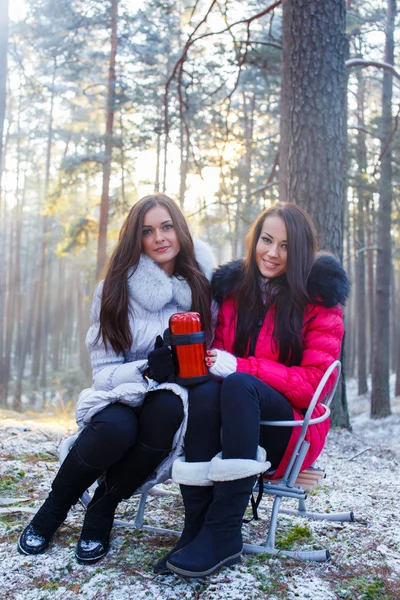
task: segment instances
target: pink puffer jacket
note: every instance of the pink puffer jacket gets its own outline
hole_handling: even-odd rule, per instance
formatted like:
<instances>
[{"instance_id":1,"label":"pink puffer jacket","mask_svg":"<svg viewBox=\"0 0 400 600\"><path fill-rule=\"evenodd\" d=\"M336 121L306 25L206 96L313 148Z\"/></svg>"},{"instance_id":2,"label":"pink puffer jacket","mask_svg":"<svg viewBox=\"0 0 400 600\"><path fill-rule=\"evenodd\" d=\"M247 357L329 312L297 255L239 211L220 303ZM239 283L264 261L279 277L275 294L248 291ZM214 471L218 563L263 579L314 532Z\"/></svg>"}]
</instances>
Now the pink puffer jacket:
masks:
<instances>
[{"instance_id":1,"label":"pink puffer jacket","mask_svg":"<svg viewBox=\"0 0 400 600\"><path fill-rule=\"evenodd\" d=\"M325 371L333 361L339 358L344 331L342 312L338 302L344 303L349 291L349 283L344 271L333 256L323 255L317 259L310 276L308 290L312 298L318 298L318 304L309 304L305 314L303 331L304 347L303 357L300 365L288 367L278 362L278 350L272 339L273 327L273 308L268 311L262 325L253 356L237 359L237 371L251 374L259 378L285 396L290 402L293 408L295 420L301 420L303 416L302 411L308 407L314 393ZM233 353L236 325L235 304L229 295L229 280L235 282L244 268L240 260L220 268L213 280L213 288L216 299L220 301L225 297L220 308L213 347ZM322 423L309 427L306 439L311 443L303 466L303 470L311 465L322 451L329 428L330 423L328 419ZM300 427L294 427L286 452L274 475L278 477L283 475L300 433ZM328 382L321 398L327 393L334 383L334 374ZM312 417L320 416L323 411L318 403Z\"/></svg>"}]
</instances>

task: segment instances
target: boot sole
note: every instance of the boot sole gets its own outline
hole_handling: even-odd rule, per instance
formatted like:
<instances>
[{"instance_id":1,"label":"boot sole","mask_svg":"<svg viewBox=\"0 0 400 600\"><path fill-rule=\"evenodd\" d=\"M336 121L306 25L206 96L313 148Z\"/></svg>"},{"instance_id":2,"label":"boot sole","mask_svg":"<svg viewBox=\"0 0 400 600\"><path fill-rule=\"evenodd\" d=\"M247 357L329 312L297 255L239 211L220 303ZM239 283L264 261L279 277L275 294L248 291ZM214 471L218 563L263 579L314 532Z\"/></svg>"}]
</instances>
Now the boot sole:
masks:
<instances>
[{"instance_id":1,"label":"boot sole","mask_svg":"<svg viewBox=\"0 0 400 600\"><path fill-rule=\"evenodd\" d=\"M21 554L27 556L32 556L39 555L45 553L49 546L49 542L43 549L32 551L28 551L23 548L20 544L20 542L18 539L17 547L17 551Z\"/></svg>"},{"instance_id":2,"label":"boot sole","mask_svg":"<svg viewBox=\"0 0 400 600\"><path fill-rule=\"evenodd\" d=\"M97 556L92 558L86 558L78 557L80 556L76 553L75 552L75 557L78 563L81 564L94 564L106 556L109 550L108 548L107 550L100 555Z\"/></svg>"},{"instance_id":3,"label":"boot sole","mask_svg":"<svg viewBox=\"0 0 400 600\"><path fill-rule=\"evenodd\" d=\"M228 557L212 567L208 570L195 572L196 571L189 571L175 566L167 561L167 568L176 573L183 576L188 577L192 577L196 578L203 577L209 575L213 573L223 566L231 566L239 562L242 551L229 557Z\"/></svg>"},{"instance_id":4,"label":"boot sole","mask_svg":"<svg viewBox=\"0 0 400 600\"><path fill-rule=\"evenodd\" d=\"M17 549L19 553L24 555L25 556L36 556L40 554L44 554L49 546L48 545L42 550L32 552L28 552L22 548L22 547L18 541L17 548Z\"/></svg>"}]
</instances>

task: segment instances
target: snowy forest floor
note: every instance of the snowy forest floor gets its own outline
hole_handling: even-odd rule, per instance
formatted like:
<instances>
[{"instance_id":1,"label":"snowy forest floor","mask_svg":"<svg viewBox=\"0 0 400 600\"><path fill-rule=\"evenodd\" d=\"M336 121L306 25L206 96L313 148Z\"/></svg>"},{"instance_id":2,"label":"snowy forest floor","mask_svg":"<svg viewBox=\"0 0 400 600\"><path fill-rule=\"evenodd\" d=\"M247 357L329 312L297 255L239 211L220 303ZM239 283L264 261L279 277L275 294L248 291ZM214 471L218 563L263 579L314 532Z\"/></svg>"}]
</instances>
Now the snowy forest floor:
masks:
<instances>
[{"instance_id":1,"label":"snowy forest floor","mask_svg":"<svg viewBox=\"0 0 400 600\"><path fill-rule=\"evenodd\" d=\"M173 535L156 534L120 526L114 528L110 552L101 562L89 567L76 564L74 550L83 516L83 509L78 505L72 510L46 553L36 557L20 556L15 548L18 536L34 512L45 498L58 466L57 450L61 440L76 429L72 420L38 417L6 411L0 412L0 600L69 600L77 597L89 600L194 599L245 600L265 598L280 600L400 599L400 468L400 398L393 399L391 416L378 421L369 420L369 398L357 396L356 381L349 380L348 393L353 432L332 430L319 462L328 475L311 493L308 502L309 510L340 512L354 510L356 520L352 523L309 521L284 515L280 518L277 535L280 548L304 549L329 548L332 560L325 563L306 563L278 557L244 555L240 564L201 580L187 580L172 574L154 576L151 565L177 540ZM182 526L182 506L177 487L172 484L164 487L176 493L168 497L150 496L146 512L147 523L177 529ZM243 526L245 542L260 543L264 542L272 501L264 496L260 521ZM117 516L132 520L139 500L135 499L120 505ZM295 501L283 500L286 507L295 507Z\"/></svg>"}]
</instances>

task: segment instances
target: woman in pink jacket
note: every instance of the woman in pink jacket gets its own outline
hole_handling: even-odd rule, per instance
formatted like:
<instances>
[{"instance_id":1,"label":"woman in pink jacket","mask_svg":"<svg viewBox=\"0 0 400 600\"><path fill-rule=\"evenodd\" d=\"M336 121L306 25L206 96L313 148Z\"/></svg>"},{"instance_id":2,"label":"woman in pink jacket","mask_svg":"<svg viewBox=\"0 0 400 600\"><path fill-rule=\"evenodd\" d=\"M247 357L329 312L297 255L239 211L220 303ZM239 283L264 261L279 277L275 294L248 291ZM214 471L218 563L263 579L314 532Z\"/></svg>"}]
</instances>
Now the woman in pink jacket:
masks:
<instances>
[{"instance_id":1,"label":"woman in pink jacket","mask_svg":"<svg viewBox=\"0 0 400 600\"><path fill-rule=\"evenodd\" d=\"M219 417L209 409L209 420L197 417L202 402L201 389L190 397L189 422L185 440L185 456L174 462L173 479L182 485L185 509L185 529L176 547L164 559L169 569L184 576L200 577L210 574L223 565L231 565L238 562L242 549L241 525L256 475L268 470L278 476L283 474L300 432L298 428L260 427L260 420L301 420L327 367L339 357L344 330L341 307L349 294L349 282L343 269L332 255L316 253L316 233L309 215L294 203L276 205L260 214L252 226L247 239L247 254L244 261L236 261L220 268L214 275L212 285L215 298L220 306L213 348L207 352L206 363L218 381L208 383L221 386ZM310 447L303 468L313 463L322 450L329 427L329 420L311 427L308 436ZM210 442L206 424L221 418L222 449L216 446L215 435ZM313 417L321 414L321 407L317 404ZM333 379L328 382L326 392L334 384Z\"/></svg>"}]
</instances>

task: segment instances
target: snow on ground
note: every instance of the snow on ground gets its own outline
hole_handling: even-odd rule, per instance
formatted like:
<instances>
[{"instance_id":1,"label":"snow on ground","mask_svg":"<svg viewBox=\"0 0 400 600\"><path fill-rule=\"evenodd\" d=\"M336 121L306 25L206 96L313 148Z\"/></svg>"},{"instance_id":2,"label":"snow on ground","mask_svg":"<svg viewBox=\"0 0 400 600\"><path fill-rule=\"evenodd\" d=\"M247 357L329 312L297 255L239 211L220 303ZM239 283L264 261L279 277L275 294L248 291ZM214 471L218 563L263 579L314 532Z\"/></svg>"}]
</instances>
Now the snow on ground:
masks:
<instances>
[{"instance_id":1,"label":"snow on ground","mask_svg":"<svg viewBox=\"0 0 400 600\"><path fill-rule=\"evenodd\" d=\"M306 521L298 517L281 516L276 539L282 548L307 549L329 548L331 561L323 563L299 562L282 557L244 555L241 564L221 570L218 574L201 580L186 580L173 574L154 576L151 565L177 540L172 534L158 534L122 526L114 527L111 551L104 560L90 567L78 565L74 558L74 550L83 516L83 509L77 504L58 533L46 554L36 557L20 556L15 549L18 535L44 499L57 469L57 450L61 440L75 430L73 421L49 421L7 411L0 412L0 600L71 600L78 597L84 600L133 600L151 599L164 600L185 599L246 600L266 598L274 600L400 599L400 520L399 516L400 478L400 398L393 399L391 416L381 420L369 420L369 397L357 397L356 381L348 381L348 393L353 432L332 430L319 463L325 467L327 476L309 495L308 509L320 512L337 512L354 511L356 522ZM176 485L161 486L176 493L169 496L150 496L146 512L147 523L177 529L182 528L182 506ZM264 496L260 520L243 527L245 541L259 544L265 540L272 500ZM120 504L118 516L133 520L138 499ZM285 507L294 508L294 501L284 500Z\"/></svg>"}]
</instances>

